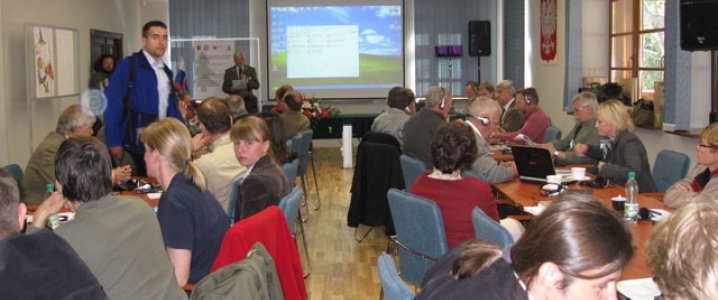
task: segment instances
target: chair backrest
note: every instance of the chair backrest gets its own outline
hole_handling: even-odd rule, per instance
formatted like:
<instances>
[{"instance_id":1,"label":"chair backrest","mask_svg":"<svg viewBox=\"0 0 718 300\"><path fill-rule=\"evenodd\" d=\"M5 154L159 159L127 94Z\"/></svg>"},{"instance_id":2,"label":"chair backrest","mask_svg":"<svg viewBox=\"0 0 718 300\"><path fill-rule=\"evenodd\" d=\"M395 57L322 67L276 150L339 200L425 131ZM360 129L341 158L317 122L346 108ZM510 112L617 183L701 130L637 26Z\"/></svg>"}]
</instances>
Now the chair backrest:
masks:
<instances>
[{"instance_id":1,"label":"chair backrest","mask_svg":"<svg viewBox=\"0 0 718 300\"><path fill-rule=\"evenodd\" d=\"M3 169L10 173L15 179L17 182L19 187L21 185L24 177L23 172L21 168L18 164L10 164L5 166L4 165Z\"/></svg>"},{"instance_id":2,"label":"chair backrest","mask_svg":"<svg viewBox=\"0 0 718 300\"><path fill-rule=\"evenodd\" d=\"M285 217L291 233L295 236L294 226L298 216L300 203L301 202L302 194L301 190L297 187L293 187L290 193L281 199L278 205Z\"/></svg>"},{"instance_id":3,"label":"chair backrest","mask_svg":"<svg viewBox=\"0 0 718 300\"><path fill-rule=\"evenodd\" d=\"M414 299L414 294L411 290L398 275L394 258L385 252L378 257L377 264L379 276L386 300L410 300Z\"/></svg>"},{"instance_id":4,"label":"chair backrest","mask_svg":"<svg viewBox=\"0 0 718 300\"><path fill-rule=\"evenodd\" d=\"M313 135L313 131L311 129L307 129L296 133L293 139L293 144L294 148L293 150L297 153L299 161L299 165L297 175L302 176L306 174L308 164L309 152Z\"/></svg>"},{"instance_id":5,"label":"chair backrest","mask_svg":"<svg viewBox=\"0 0 718 300\"><path fill-rule=\"evenodd\" d=\"M400 161L402 169L406 191L411 191L414 181L423 173L427 170L425 164L420 160L416 158L409 156L403 153L400 157Z\"/></svg>"},{"instance_id":6,"label":"chair backrest","mask_svg":"<svg viewBox=\"0 0 718 300\"><path fill-rule=\"evenodd\" d=\"M290 186L290 187L294 187L298 171L299 163L299 159L294 159L293 161L286 163L281 166L289 182Z\"/></svg>"},{"instance_id":7,"label":"chair backrest","mask_svg":"<svg viewBox=\"0 0 718 300\"><path fill-rule=\"evenodd\" d=\"M473 225L477 239L486 240L502 246L505 246L514 242L512 237L509 232L494 220L489 217L478 207L474 207L471 213Z\"/></svg>"},{"instance_id":8,"label":"chair backrest","mask_svg":"<svg viewBox=\"0 0 718 300\"><path fill-rule=\"evenodd\" d=\"M669 150L661 150L658 154L654 163L652 175L658 192L663 193L671 186L686 176L690 165L690 158L685 154Z\"/></svg>"},{"instance_id":9,"label":"chair backrest","mask_svg":"<svg viewBox=\"0 0 718 300\"><path fill-rule=\"evenodd\" d=\"M468 170L462 173L462 177L474 177L479 179L487 183L489 183L488 179L483 175L473 170Z\"/></svg>"},{"instance_id":10,"label":"chair backrest","mask_svg":"<svg viewBox=\"0 0 718 300\"><path fill-rule=\"evenodd\" d=\"M234 224L235 218L235 207L241 204L237 203L237 202L239 195L239 190L242 182L244 178L239 179L233 183L230 194L230 201L229 201L227 214L230 221L230 224Z\"/></svg>"},{"instance_id":11,"label":"chair backrest","mask_svg":"<svg viewBox=\"0 0 718 300\"><path fill-rule=\"evenodd\" d=\"M433 265L433 261L416 256L418 254L436 260L448 251L443 219L438 205L433 201L392 188L387 194L389 204L396 232L396 241L405 247L411 249L413 253L399 246L399 258L402 277L416 286L420 286L426 271Z\"/></svg>"},{"instance_id":12,"label":"chair backrest","mask_svg":"<svg viewBox=\"0 0 718 300\"><path fill-rule=\"evenodd\" d=\"M545 132L544 139L543 143L547 143L556 140L560 139L562 135L562 131L558 128L553 125L550 125L546 130Z\"/></svg>"}]
</instances>

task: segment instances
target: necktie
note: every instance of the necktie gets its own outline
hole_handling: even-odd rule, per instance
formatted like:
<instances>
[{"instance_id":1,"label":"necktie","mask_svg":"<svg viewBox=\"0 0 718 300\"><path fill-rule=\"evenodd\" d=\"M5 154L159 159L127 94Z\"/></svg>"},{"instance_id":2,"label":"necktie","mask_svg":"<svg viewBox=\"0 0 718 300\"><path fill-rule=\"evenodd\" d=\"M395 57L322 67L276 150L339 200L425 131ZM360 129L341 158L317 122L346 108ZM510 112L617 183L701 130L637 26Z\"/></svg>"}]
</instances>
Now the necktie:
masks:
<instances>
[{"instance_id":1,"label":"necktie","mask_svg":"<svg viewBox=\"0 0 718 300\"><path fill-rule=\"evenodd\" d=\"M576 129L573 136L570 145L570 147L572 150L575 144L575 140L578 134L582 127L582 126L580 123L576 128Z\"/></svg>"}]
</instances>

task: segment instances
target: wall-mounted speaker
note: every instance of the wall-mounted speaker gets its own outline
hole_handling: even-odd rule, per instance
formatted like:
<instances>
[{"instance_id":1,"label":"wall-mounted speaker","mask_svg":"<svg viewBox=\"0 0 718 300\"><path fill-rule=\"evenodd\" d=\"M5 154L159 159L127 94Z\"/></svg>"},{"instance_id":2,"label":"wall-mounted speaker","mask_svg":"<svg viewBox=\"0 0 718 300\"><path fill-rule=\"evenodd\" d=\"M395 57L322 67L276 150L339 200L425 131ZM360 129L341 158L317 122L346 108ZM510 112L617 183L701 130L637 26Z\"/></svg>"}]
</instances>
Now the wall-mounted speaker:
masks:
<instances>
[{"instance_id":1,"label":"wall-mounted speaker","mask_svg":"<svg viewBox=\"0 0 718 300\"><path fill-rule=\"evenodd\" d=\"M703 51L718 50L718 0L681 0L679 5L680 15L680 41L681 49L688 51Z\"/></svg>"},{"instance_id":2,"label":"wall-mounted speaker","mask_svg":"<svg viewBox=\"0 0 718 300\"><path fill-rule=\"evenodd\" d=\"M469 21L469 56L491 56L491 30L489 21Z\"/></svg>"}]
</instances>

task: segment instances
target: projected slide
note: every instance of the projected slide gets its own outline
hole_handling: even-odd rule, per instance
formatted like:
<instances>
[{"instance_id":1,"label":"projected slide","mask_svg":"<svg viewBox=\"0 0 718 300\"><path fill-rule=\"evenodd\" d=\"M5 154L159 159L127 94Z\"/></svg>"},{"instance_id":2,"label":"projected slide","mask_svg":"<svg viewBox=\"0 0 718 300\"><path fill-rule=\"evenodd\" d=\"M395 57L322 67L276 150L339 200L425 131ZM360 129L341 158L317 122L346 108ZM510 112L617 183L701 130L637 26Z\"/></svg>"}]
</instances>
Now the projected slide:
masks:
<instances>
[{"instance_id":1,"label":"projected slide","mask_svg":"<svg viewBox=\"0 0 718 300\"><path fill-rule=\"evenodd\" d=\"M346 6L307 6L295 7L270 5L268 22L269 46L268 74L270 91L269 96L273 99L275 89L284 84L289 84L306 95L324 98L384 98L391 87L404 84L403 55L403 28L402 9L400 5Z\"/></svg>"}]
</instances>

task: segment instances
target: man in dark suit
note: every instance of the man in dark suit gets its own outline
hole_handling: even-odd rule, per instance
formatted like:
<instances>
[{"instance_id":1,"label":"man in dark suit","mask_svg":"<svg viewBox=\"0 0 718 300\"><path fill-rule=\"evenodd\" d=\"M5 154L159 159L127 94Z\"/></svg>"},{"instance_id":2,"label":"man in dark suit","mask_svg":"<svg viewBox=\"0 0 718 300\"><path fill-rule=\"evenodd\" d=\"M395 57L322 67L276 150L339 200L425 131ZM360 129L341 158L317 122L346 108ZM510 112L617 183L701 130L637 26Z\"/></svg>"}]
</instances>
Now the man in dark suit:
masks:
<instances>
[{"instance_id":1,"label":"man in dark suit","mask_svg":"<svg viewBox=\"0 0 718 300\"><path fill-rule=\"evenodd\" d=\"M513 82L509 80L505 80L498 83L496 87L496 99L502 108L502 113L500 123L500 131L505 132L513 132L518 130L523 126L524 120L524 115L519 110L515 108L515 87Z\"/></svg>"},{"instance_id":2,"label":"man in dark suit","mask_svg":"<svg viewBox=\"0 0 718 300\"><path fill-rule=\"evenodd\" d=\"M236 52L234 55L234 59L235 65L227 69L226 69L222 86L222 90L226 93L232 95L240 95L244 93L247 93L251 94L253 89L258 89L260 85L257 79L257 74L255 68L245 65L245 58L243 52ZM238 80L242 80L246 81L246 88L240 88L237 84ZM255 109L250 107L249 103L244 102L248 112L252 113ZM243 99L247 99L244 95Z\"/></svg>"}]
</instances>

